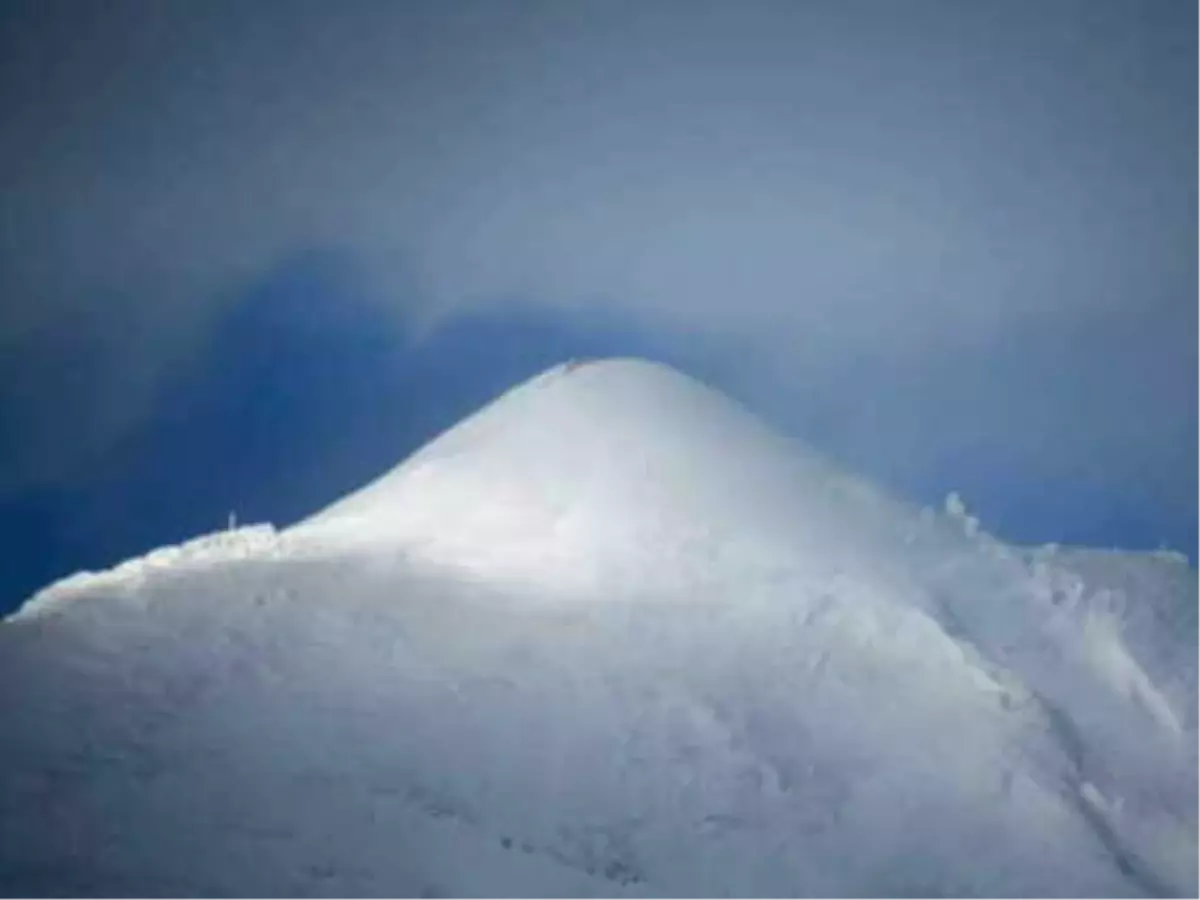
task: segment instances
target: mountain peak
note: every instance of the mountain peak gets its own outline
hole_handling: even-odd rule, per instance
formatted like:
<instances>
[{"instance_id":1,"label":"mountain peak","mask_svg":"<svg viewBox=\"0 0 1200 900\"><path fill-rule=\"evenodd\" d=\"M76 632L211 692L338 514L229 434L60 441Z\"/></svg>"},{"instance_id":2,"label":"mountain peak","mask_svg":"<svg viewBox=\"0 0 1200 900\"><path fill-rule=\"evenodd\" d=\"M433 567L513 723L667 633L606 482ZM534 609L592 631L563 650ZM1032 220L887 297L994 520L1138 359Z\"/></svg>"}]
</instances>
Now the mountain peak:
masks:
<instances>
[{"instance_id":1,"label":"mountain peak","mask_svg":"<svg viewBox=\"0 0 1200 900\"><path fill-rule=\"evenodd\" d=\"M533 581L552 589L601 587L631 582L647 585L678 576L678 568L662 563L685 558L695 578L697 565L715 578L729 567L795 565L798 555L814 563L828 564L834 544L845 550L851 537L862 538L864 521L902 507L799 445L785 440L729 398L668 366L640 359L615 358L563 362L516 387L449 430L388 473L297 526L294 535L376 546L382 541L419 549L424 557L486 575Z\"/></svg>"}]
</instances>

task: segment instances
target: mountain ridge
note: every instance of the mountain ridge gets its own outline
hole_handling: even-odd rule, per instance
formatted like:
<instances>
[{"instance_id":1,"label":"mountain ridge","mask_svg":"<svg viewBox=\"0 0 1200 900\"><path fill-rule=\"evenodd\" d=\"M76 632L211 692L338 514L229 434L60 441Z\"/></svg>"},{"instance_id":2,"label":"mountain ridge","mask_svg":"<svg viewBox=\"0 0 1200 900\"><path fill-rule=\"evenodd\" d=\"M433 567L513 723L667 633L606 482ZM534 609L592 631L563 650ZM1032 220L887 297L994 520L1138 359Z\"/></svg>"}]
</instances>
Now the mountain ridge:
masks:
<instances>
[{"instance_id":1,"label":"mountain ridge","mask_svg":"<svg viewBox=\"0 0 1200 900\"><path fill-rule=\"evenodd\" d=\"M916 510L771 430L712 390L657 364L622 360L557 367L518 386L362 489L288 530L259 525L212 535L47 587L0 627L0 803L20 814L0 819L0 881L21 893L664 895L1184 895L1196 887L1196 681L1187 603L1195 604L1195 573L1171 559L1010 547L982 532L958 502L942 513Z\"/></svg>"}]
</instances>

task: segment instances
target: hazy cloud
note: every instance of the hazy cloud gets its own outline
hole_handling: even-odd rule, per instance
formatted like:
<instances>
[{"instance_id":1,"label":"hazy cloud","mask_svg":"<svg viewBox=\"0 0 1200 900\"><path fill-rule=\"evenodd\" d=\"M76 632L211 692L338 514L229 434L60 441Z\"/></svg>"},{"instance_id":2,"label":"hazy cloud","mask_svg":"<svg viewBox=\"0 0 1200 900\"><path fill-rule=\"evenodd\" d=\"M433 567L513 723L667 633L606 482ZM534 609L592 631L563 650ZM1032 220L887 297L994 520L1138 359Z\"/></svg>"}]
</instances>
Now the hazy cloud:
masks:
<instances>
[{"instance_id":1,"label":"hazy cloud","mask_svg":"<svg viewBox=\"0 0 1200 900\"><path fill-rule=\"evenodd\" d=\"M51 390L59 405L112 410L95 429L120 429L164 368L202 339L213 312L295 246L332 246L355 258L379 299L431 320L518 297L567 309L601 306L670 333L719 335L773 381L836 391L861 358L872 374L846 396L858 397L914 371L950 373L962 354L1010 360L1028 333L1058 336L1064 363L1046 385L978 373L959 407L997 432L1033 427L1029 453L1056 455L1097 441L1104 455L1136 471L1177 456L1179 421L1195 422L1195 8L1190 4L1061 0L1057 2L530 2L9 3L0 22L0 99L6 111L0 161L6 185L0 205L0 347L14 360L91 338L95 321L155 323L92 369L107 375ZM883 418L910 422L910 452L931 465L928 428L942 400L942 387ZM53 386L23 369L3 390L40 409ZM1124 370L1110 408L1113 385L1086 382L1110 366L1114 346ZM1149 434L1137 448L1112 433L1114 422ZM46 443L55 427L26 424L31 448ZM1137 321L1141 330L1127 354L1119 338Z\"/></svg>"}]
</instances>

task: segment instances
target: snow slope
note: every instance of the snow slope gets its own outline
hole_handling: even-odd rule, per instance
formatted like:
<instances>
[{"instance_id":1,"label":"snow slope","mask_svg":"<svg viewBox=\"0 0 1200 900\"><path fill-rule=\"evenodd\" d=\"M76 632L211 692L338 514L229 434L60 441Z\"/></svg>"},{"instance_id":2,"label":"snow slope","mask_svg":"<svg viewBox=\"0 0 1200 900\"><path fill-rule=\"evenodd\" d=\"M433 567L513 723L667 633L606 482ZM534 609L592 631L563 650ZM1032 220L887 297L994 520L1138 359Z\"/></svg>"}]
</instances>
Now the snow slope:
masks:
<instances>
[{"instance_id":1,"label":"snow slope","mask_svg":"<svg viewBox=\"0 0 1200 900\"><path fill-rule=\"evenodd\" d=\"M1197 887L1197 574L1178 559L1160 555L1009 547L980 532L955 504L944 514L914 509L779 436L718 394L660 365L619 359L557 368L508 393L372 484L282 534L263 526L213 536L50 586L0 627L0 891L10 894L475 895L1196 895Z\"/></svg>"},{"instance_id":2,"label":"snow slope","mask_svg":"<svg viewBox=\"0 0 1200 900\"><path fill-rule=\"evenodd\" d=\"M382 478L313 517L295 531L320 541L354 546L382 542L410 547L424 556L489 579L502 579L548 591L554 597L598 589L665 588L691 585L698 575L707 579L796 565L796 546L805 547L805 563L832 572L844 550L856 552L881 523L879 507L900 512L893 502L774 434L744 410L696 382L648 362L594 362L555 369L515 389L454 428Z\"/></svg>"}]
</instances>

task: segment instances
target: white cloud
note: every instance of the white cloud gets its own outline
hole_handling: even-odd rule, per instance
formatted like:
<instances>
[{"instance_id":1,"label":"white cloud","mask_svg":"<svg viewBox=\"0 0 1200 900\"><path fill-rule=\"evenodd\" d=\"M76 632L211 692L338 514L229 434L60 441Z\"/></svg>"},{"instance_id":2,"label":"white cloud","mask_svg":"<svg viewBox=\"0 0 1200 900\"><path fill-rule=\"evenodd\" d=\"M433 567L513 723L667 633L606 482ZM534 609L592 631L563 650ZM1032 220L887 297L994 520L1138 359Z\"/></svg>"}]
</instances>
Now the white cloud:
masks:
<instances>
[{"instance_id":1,"label":"white cloud","mask_svg":"<svg viewBox=\"0 0 1200 900\"><path fill-rule=\"evenodd\" d=\"M1193 280L1192 204L1169 199L1191 170L1192 133L1178 130L1163 92L1192 61L1171 56L1170 30L1126 21L1110 8L1088 14L1088 39L1074 38L1079 9L1015 4L989 10L952 4L719 3L329 4L295 2L279 8L239 4L107 6L82 23L76 12L35 5L0 36L12 123L0 162L9 175L0 248L0 347L42 329L73 328L78 312L122 296L135 319L144 306L166 307L179 332L193 334L231 290L294 246L336 245L359 259L381 293L412 313L408 276L416 269L425 314L436 317L518 296L568 309L606 306L658 329L721 335L790 380L826 377L854 356L892 359L900 367L1026 329L1112 316L1136 301L1153 307L1165 333L1194 325L1195 303L1172 292Z\"/></svg>"}]
</instances>

